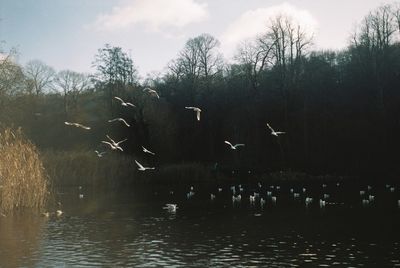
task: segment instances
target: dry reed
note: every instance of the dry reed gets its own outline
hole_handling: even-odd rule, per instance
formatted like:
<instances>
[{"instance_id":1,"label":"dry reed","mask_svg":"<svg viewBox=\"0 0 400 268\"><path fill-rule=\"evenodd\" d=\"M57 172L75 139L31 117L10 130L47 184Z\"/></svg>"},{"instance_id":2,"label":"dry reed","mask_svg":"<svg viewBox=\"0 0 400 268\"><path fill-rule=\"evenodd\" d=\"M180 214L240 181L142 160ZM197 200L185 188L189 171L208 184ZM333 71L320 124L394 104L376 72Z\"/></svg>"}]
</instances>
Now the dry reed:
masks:
<instances>
[{"instance_id":1,"label":"dry reed","mask_svg":"<svg viewBox=\"0 0 400 268\"><path fill-rule=\"evenodd\" d=\"M36 147L28 140L24 137L20 129L15 131L7 128L0 132L0 211L6 213L19 208L35 208L39 209L43 208L46 203L48 196L48 178Z\"/></svg>"}]
</instances>

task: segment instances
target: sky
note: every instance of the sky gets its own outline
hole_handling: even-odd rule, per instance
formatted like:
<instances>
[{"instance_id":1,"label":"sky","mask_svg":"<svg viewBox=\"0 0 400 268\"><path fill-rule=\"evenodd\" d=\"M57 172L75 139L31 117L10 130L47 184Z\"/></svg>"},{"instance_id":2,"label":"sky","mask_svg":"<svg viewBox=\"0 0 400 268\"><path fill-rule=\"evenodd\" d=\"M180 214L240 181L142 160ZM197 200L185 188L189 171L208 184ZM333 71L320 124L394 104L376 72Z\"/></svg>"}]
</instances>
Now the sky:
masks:
<instances>
[{"instance_id":1,"label":"sky","mask_svg":"<svg viewBox=\"0 0 400 268\"><path fill-rule=\"evenodd\" d=\"M98 49L103 47L106 43L120 47L131 56L141 76L145 77L148 73L162 72L170 60L176 58L188 39L208 32L220 41L220 50L228 61L230 60L241 42L250 39L264 30L270 18L279 13L287 14L311 33L314 33L314 49L340 49L346 47L350 35L361 20L369 12L380 5L389 2L374 0L289 0L285 1L271 0L18 0L0 0L0 39L3 49L17 48L19 53L17 61L23 65L30 60L38 59L53 67L58 71L68 69L80 72L94 72L92 64Z\"/></svg>"}]
</instances>

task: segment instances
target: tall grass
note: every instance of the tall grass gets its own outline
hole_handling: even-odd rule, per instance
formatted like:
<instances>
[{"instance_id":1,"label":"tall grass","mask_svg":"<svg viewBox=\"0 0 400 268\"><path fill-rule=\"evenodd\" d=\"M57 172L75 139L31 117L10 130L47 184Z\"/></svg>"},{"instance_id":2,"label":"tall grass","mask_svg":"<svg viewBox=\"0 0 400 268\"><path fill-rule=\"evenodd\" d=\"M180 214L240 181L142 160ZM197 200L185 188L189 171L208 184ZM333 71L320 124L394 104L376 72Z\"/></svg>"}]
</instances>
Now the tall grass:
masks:
<instances>
[{"instance_id":1,"label":"tall grass","mask_svg":"<svg viewBox=\"0 0 400 268\"><path fill-rule=\"evenodd\" d=\"M23 136L21 129L15 131L8 128L0 131L0 211L4 212L8 212L17 208L43 208L48 198L48 178L46 174L38 152L35 146Z\"/></svg>"}]
</instances>

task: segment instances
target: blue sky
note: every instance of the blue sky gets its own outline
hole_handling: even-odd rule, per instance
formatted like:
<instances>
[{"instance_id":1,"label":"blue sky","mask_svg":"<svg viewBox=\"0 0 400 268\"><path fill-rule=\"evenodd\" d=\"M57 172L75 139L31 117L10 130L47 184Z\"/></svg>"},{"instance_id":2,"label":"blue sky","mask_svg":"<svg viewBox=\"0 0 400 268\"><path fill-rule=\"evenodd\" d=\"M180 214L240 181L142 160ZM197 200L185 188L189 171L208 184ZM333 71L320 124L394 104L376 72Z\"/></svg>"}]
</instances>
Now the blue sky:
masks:
<instances>
[{"instance_id":1,"label":"blue sky","mask_svg":"<svg viewBox=\"0 0 400 268\"><path fill-rule=\"evenodd\" d=\"M228 59L233 55L238 42L262 30L264 18L283 11L288 12L315 32L315 48L340 48L346 45L349 36L356 24L370 11L384 2L375 0L292 0L284 1L268 0L122 0L0 0L0 39L6 42L5 48L17 47L19 54L18 62L23 64L32 59L40 59L57 70L68 69L83 72L92 72L91 63L97 50L107 43L121 47L131 55L142 76L151 71L162 71L168 62L175 57L188 38L204 33L209 33L221 40L221 51Z\"/></svg>"}]
</instances>

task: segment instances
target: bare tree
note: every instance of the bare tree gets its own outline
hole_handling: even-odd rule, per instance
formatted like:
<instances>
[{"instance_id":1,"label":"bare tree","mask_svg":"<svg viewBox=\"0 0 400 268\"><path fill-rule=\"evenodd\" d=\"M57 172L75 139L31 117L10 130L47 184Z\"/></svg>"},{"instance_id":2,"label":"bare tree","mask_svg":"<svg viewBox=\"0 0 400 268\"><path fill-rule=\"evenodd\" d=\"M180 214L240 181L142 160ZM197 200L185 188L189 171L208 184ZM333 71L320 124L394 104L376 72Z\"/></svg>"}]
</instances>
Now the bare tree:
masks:
<instances>
[{"instance_id":1,"label":"bare tree","mask_svg":"<svg viewBox=\"0 0 400 268\"><path fill-rule=\"evenodd\" d=\"M400 34L400 4L398 1L391 6L392 14L394 18L394 22L397 29L398 34Z\"/></svg>"},{"instance_id":2,"label":"bare tree","mask_svg":"<svg viewBox=\"0 0 400 268\"><path fill-rule=\"evenodd\" d=\"M13 59L16 54L16 50L12 50L7 53L0 53L0 98L2 98L6 95L14 95L24 90L24 75L20 66L15 63Z\"/></svg>"},{"instance_id":3,"label":"bare tree","mask_svg":"<svg viewBox=\"0 0 400 268\"><path fill-rule=\"evenodd\" d=\"M27 83L32 87L27 91L30 91L37 96L44 93L47 90L53 90L53 83L56 73L53 68L38 60L32 60L27 63L24 69L24 72L29 82Z\"/></svg>"},{"instance_id":4,"label":"bare tree","mask_svg":"<svg viewBox=\"0 0 400 268\"><path fill-rule=\"evenodd\" d=\"M194 84L199 81L204 81L208 84L214 75L223 70L222 69L223 61L220 53L218 53L217 49L220 43L216 38L208 34L202 34L202 35L189 39L186 43L183 49L176 60L170 62L168 68L176 78L185 78L190 80Z\"/></svg>"},{"instance_id":5,"label":"bare tree","mask_svg":"<svg viewBox=\"0 0 400 268\"><path fill-rule=\"evenodd\" d=\"M108 105L112 111L113 103L113 97L119 89L126 87L124 86L134 85L137 81L137 71L130 56L121 50L123 49L119 47L113 47L107 43L103 48L99 49L94 61L93 64L97 71L95 78L97 85L103 89L106 93L105 98L106 105Z\"/></svg>"},{"instance_id":6,"label":"bare tree","mask_svg":"<svg viewBox=\"0 0 400 268\"><path fill-rule=\"evenodd\" d=\"M272 64L272 51L274 44L270 39L261 37L254 41L249 41L243 42L239 48L235 58L244 68L245 73L251 84L253 89L257 90L259 86L259 77L262 71L266 70L266 68Z\"/></svg>"},{"instance_id":7,"label":"bare tree","mask_svg":"<svg viewBox=\"0 0 400 268\"><path fill-rule=\"evenodd\" d=\"M78 102L78 98L81 93L90 88L91 84L88 75L83 74L68 70L63 70L58 73L56 77L55 82L58 88L62 91L64 100L64 111L67 116L70 108L76 109Z\"/></svg>"}]
</instances>

